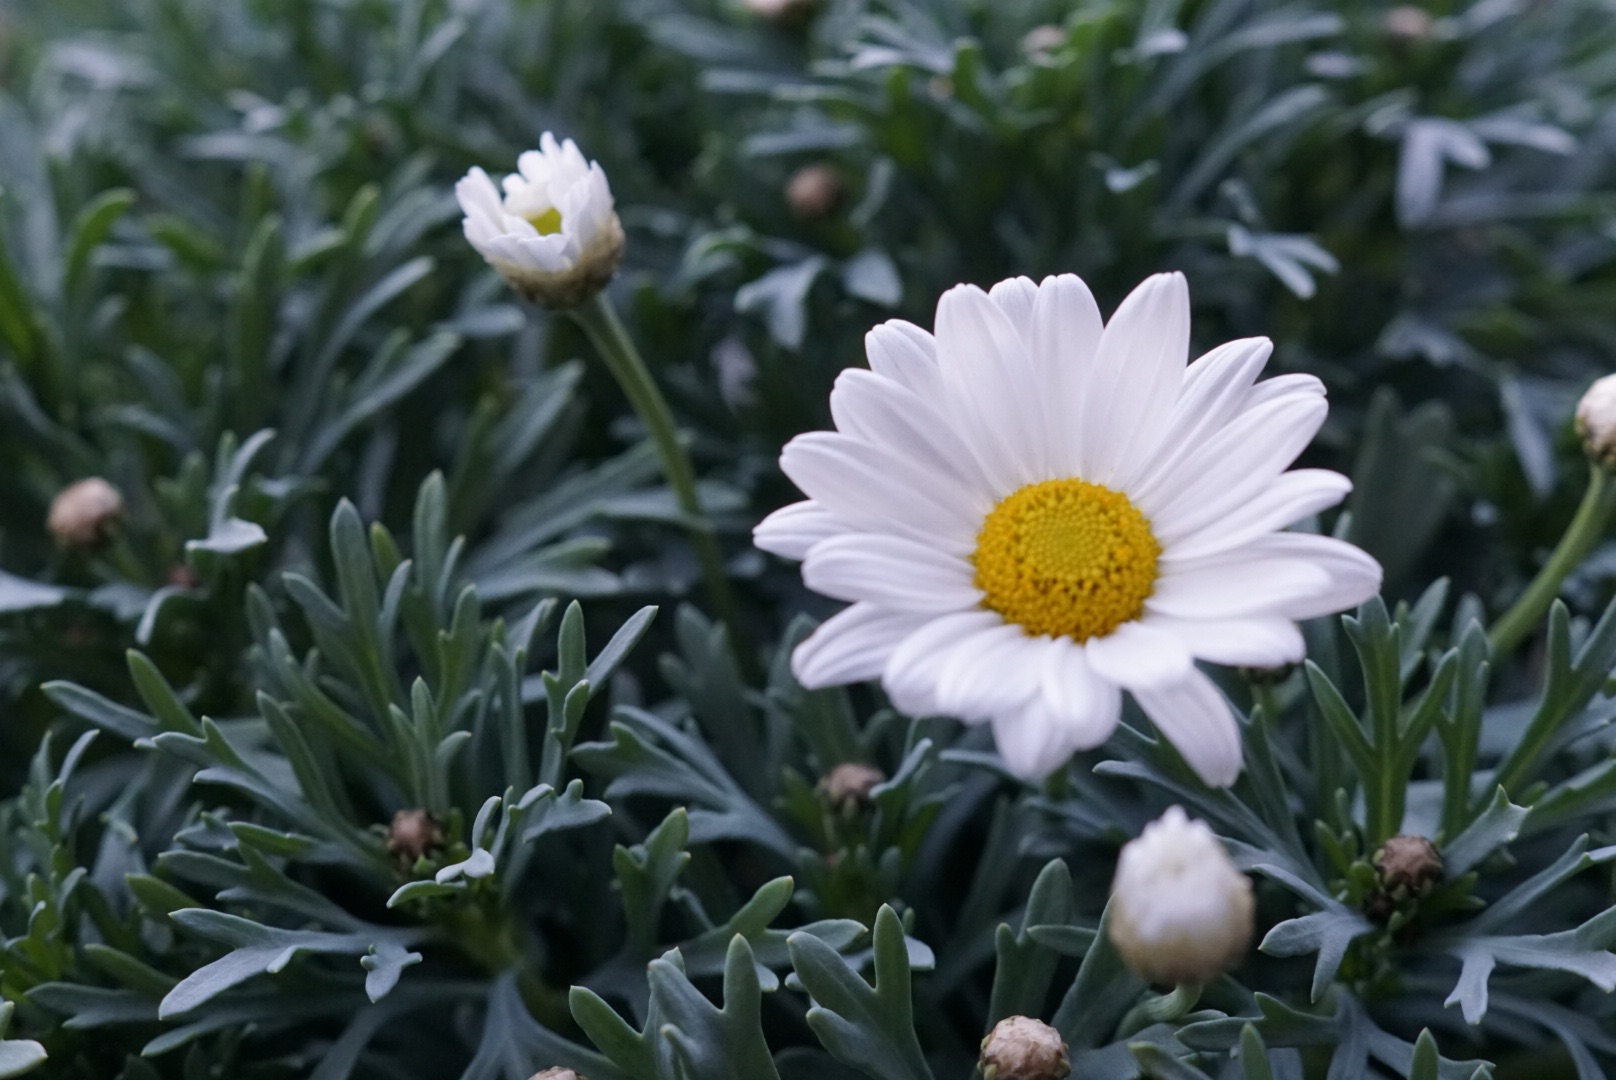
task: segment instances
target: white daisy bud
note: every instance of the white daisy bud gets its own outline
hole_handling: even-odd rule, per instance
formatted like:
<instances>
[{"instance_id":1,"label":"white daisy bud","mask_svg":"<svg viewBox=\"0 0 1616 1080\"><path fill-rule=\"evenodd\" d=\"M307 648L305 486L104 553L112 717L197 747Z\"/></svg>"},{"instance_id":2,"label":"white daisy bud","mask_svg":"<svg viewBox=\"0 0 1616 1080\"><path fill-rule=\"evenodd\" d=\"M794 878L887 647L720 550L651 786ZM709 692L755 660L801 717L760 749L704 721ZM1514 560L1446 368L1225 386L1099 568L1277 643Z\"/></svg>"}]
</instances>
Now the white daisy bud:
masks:
<instances>
[{"instance_id":1,"label":"white daisy bud","mask_svg":"<svg viewBox=\"0 0 1616 1080\"><path fill-rule=\"evenodd\" d=\"M1575 411L1575 427L1588 456L1606 468L1616 468L1616 373L1599 379L1585 392Z\"/></svg>"},{"instance_id":2,"label":"white daisy bud","mask_svg":"<svg viewBox=\"0 0 1616 1080\"><path fill-rule=\"evenodd\" d=\"M1237 963L1248 948L1253 931L1254 907L1250 881L1235 866L1207 824L1189 819L1181 808L1174 806L1122 849L1113 886L1109 925L1110 937L1129 966L1149 981L1166 984L1207 983Z\"/></svg>"},{"instance_id":3,"label":"white daisy bud","mask_svg":"<svg viewBox=\"0 0 1616 1080\"><path fill-rule=\"evenodd\" d=\"M622 256L625 238L605 173L597 163L586 160L572 139L559 143L548 131L541 137L540 150L524 152L518 159L518 171L502 180L503 194L484 170L475 166L456 186L456 195L465 214L463 225L466 237L520 296L549 308L574 308L600 291L614 275Z\"/></svg>"},{"instance_id":4,"label":"white daisy bud","mask_svg":"<svg viewBox=\"0 0 1616 1080\"><path fill-rule=\"evenodd\" d=\"M123 514L124 502L118 490L102 478L92 477L77 482L62 490L53 501L47 519L47 528L61 547L73 550L90 550L100 546L109 538Z\"/></svg>"},{"instance_id":5,"label":"white daisy bud","mask_svg":"<svg viewBox=\"0 0 1616 1080\"><path fill-rule=\"evenodd\" d=\"M587 1080L570 1068L555 1067L543 1071L533 1076L529 1080Z\"/></svg>"},{"instance_id":6,"label":"white daisy bud","mask_svg":"<svg viewBox=\"0 0 1616 1080\"><path fill-rule=\"evenodd\" d=\"M1065 1080L1071 1073L1068 1049L1056 1029L1036 1019L1017 1015L1001 1020L982 1041L979 1068L984 1080Z\"/></svg>"}]
</instances>

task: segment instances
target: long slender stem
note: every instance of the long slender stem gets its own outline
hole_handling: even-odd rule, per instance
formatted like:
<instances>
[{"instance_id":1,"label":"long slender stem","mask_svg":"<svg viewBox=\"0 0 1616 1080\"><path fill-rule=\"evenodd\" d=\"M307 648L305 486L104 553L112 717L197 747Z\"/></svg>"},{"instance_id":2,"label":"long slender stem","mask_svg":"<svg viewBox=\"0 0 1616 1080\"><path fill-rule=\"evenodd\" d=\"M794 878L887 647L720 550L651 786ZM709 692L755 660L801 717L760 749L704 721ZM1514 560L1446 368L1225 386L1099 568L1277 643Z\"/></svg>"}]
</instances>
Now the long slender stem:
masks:
<instances>
[{"instance_id":1,"label":"long slender stem","mask_svg":"<svg viewBox=\"0 0 1616 1080\"><path fill-rule=\"evenodd\" d=\"M737 637L743 630L712 525L699 504L694 467L681 439L672 412L604 290L569 312L588 336L650 434L661 459L663 472L686 519L714 614L727 625L738 656L746 660Z\"/></svg>"},{"instance_id":2,"label":"long slender stem","mask_svg":"<svg viewBox=\"0 0 1616 1080\"><path fill-rule=\"evenodd\" d=\"M1566 578L1586 557L1603 535L1616 502L1616 490L1607 471L1596 462L1590 465L1589 483L1575 517L1548 560L1527 588L1504 615L1495 622L1488 635L1493 655L1498 656L1513 650L1541 621Z\"/></svg>"}]
</instances>

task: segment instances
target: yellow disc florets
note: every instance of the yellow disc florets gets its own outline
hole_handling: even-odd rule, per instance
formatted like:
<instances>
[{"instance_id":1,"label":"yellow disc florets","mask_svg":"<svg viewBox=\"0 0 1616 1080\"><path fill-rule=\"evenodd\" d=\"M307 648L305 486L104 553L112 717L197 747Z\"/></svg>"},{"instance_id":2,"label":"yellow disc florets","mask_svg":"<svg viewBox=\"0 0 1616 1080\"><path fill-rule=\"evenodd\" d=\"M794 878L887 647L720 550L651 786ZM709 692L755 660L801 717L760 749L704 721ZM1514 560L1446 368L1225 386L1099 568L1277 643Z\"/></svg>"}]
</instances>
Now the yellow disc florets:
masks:
<instances>
[{"instance_id":1,"label":"yellow disc florets","mask_svg":"<svg viewBox=\"0 0 1616 1080\"><path fill-rule=\"evenodd\" d=\"M527 219L541 235L550 235L560 233L562 229L562 216L559 209L553 207Z\"/></svg>"},{"instance_id":2,"label":"yellow disc florets","mask_svg":"<svg viewBox=\"0 0 1616 1080\"><path fill-rule=\"evenodd\" d=\"M984 521L973 557L976 585L986 593L983 604L1032 635L1067 636L1079 641L1107 634L1139 616L1154 587L1161 550L1148 521L1124 494L1076 478L1045 481L1024 487L998 503Z\"/></svg>"}]
</instances>

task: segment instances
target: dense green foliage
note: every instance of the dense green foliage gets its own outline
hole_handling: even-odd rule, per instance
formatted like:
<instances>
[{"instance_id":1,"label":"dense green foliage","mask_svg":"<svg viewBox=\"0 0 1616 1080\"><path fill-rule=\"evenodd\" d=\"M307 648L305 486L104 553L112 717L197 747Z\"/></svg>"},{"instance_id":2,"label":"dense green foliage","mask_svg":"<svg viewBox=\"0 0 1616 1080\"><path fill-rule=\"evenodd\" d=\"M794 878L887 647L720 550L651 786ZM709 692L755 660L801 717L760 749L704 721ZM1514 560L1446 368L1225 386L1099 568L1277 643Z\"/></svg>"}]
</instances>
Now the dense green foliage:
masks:
<instances>
[{"instance_id":1,"label":"dense green foliage","mask_svg":"<svg viewBox=\"0 0 1616 1080\"><path fill-rule=\"evenodd\" d=\"M1016 1012L1050 1020L1070 1043L1078 1077L1400 1078L1602 1076L1616 1061L1615 759L1607 681L1616 662L1615 546L1595 549L1530 643L1498 650L1486 634L1563 532L1586 478L1568 415L1616 345L1616 15L1601 0L1498 0L1391 9L1339 0L828 0L809 17L776 25L726 0L15 0L0 9L0 1052L0 1076L522 1079L557 1064L598 1080L922 1080L970 1075L983 1031ZM788 649L833 607L749 544L750 526L793 494L775 463L785 439L826 424L828 387L881 319L924 323L947 286L1075 270L1110 309L1145 274L1175 267L1190 277L1198 348L1249 333L1276 339L1274 370L1313 371L1330 386L1332 418L1309 460L1353 474L1347 511L1327 522L1383 561L1388 600L1310 627L1307 671L1219 674L1248 722L1245 777L1229 792L1208 791L1139 718L1039 789L1004 775L984 730L894 714L875 687L806 692L790 678ZM704 615L686 523L628 404L571 323L519 305L461 236L451 185L472 164L501 172L546 129L572 136L607 169L630 242L614 295L686 431L740 598L739 626ZM1263 949L1178 1016L1126 969L1099 927L1117 848L1172 801L1212 824L1256 875ZM93 474L124 492L126 519L106 545L63 551L43 526L58 491ZM1437 837L1448 879L1423 897L1381 893L1371 857L1399 829ZM841 762L868 762L891 777L866 799L832 799L820 782ZM400 845L395 813L432 813L424 843ZM818 200L787 192L807 165L824 166Z\"/></svg>"}]
</instances>

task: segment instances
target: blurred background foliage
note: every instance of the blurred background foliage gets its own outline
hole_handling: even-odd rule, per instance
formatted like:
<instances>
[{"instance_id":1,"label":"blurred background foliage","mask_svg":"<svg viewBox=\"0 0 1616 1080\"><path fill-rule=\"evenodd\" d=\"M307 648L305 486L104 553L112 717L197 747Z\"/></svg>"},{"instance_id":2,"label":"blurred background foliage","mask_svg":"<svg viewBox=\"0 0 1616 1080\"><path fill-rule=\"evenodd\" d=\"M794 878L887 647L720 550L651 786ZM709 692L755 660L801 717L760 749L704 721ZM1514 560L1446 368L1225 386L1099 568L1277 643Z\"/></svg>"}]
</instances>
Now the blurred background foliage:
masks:
<instances>
[{"instance_id":1,"label":"blurred background foliage","mask_svg":"<svg viewBox=\"0 0 1616 1080\"><path fill-rule=\"evenodd\" d=\"M39 688L65 679L111 703L156 709L124 658L135 647L195 716L258 717L272 617L291 657L321 643L312 600L285 583L354 575L331 545L339 503L400 536L437 536L431 613L449 634L456 589L471 583L488 614L527 628L537 666L572 663L534 631L545 600L584 598L591 640L606 641L644 605L677 603L697 573L640 427L573 327L517 304L461 237L451 185L473 163L501 172L546 129L574 137L608 172L630 240L617 299L686 429L743 598L742 666L770 669L796 615L830 610L748 544L750 525L793 493L774 465L784 440L827 422L826 393L839 370L862 362L862 333L891 316L929 325L937 295L952 284L1067 271L1083 274L1108 310L1146 273L1181 268L1191 280L1197 349L1252 333L1276 339L1274 369L1316 372L1331 390L1331 421L1308 458L1354 475L1348 532L1387 565L1389 596L1412 598L1438 573L1495 612L1519 591L1571 517L1584 472L1567 420L1576 398L1616 351L1616 19L1605 0L1494 0L1415 7L1323 0L824 0L769 17L735 0L12 0L0 7L0 706L0 791L42 799L70 737L29 768L62 708ZM718 772L796 761L806 780L747 792L808 831L764 838L785 859L803 842L832 851L852 842L815 822L809 773L863 754L896 769L922 739L883 720L846 745L784 748L832 705L793 699L789 679L724 698L727 640L693 613L667 609L612 685L624 708L675 696L677 720L788 716L759 760L735 734ZM965 822L919 840L931 813L896 796L860 861L814 883L803 917L874 924L881 903L924 884L1001 871L944 849ZM128 503L116 536L95 550L63 550L43 526L57 491L90 474L107 477ZM182 791L137 815L150 859L183 832L193 847L219 846L223 824L196 819ZM84 761L106 771L89 795L75 858L88 860L132 763L103 737ZM638 743L669 739L646 712L578 758L591 776L619 776ZM1616 572L1616 547L1604 547L1567 586L1574 610L1597 611ZM961 994L947 1015L980 1015L966 976L985 956L964 940L938 976ZM956 892L953 927L988 926L1013 890ZM1085 840L1110 843L1144 819L1132 810L1081 825ZM727 807L732 793L628 785L623 791ZM455 797L468 816L506 786L492 781ZM576 977L611 952L596 941L560 969ZM995 782L968 771L969 807L986 807ZM398 792L381 788L361 804L380 821ZM644 844L661 814L617 824ZM423 481L437 471L435 515L422 523ZM754 868L732 887L747 896L767 878ZM1540 648L1512 676L1523 683L1542 662Z\"/></svg>"}]
</instances>

